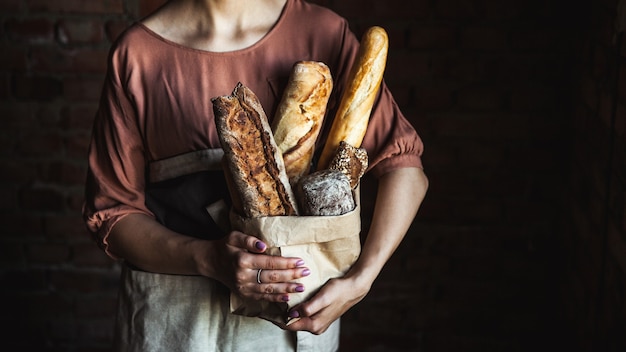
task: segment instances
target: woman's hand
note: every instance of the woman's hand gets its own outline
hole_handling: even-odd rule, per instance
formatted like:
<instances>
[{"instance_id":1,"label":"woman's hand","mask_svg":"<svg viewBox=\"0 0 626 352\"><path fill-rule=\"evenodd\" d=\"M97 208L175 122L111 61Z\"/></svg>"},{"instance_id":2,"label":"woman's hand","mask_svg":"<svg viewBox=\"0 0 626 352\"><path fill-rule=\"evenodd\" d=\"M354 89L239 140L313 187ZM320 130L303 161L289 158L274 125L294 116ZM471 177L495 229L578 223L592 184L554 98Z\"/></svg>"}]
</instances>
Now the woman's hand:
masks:
<instances>
[{"instance_id":1,"label":"woman's hand","mask_svg":"<svg viewBox=\"0 0 626 352\"><path fill-rule=\"evenodd\" d=\"M292 308L289 313L290 318L300 318L299 320L289 325L279 325L281 328L292 331L308 331L314 334L320 334L326 331L331 324L340 317L353 306L362 300L369 291L369 287L365 287L357 284L354 280L348 277L343 277L330 280L318 293L309 300Z\"/></svg>"},{"instance_id":2,"label":"woman's hand","mask_svg":"<svg viewBox=\"0 0 626 352\"><path fill-rule=\"evenodd\" d=\"M289 293L304 292L304 286L293 281L311 274L309 269L305 267L304 261L299 258L286 258L278 256L274 256L263 254L268 246L257 238L234 230L224 238L213 242L213 268L218 269L211 274L207 271L206 276L212 276L223 283L233 291L243 297L274 302L285 302L289 300Z\"/></svg>"}]
</instances>

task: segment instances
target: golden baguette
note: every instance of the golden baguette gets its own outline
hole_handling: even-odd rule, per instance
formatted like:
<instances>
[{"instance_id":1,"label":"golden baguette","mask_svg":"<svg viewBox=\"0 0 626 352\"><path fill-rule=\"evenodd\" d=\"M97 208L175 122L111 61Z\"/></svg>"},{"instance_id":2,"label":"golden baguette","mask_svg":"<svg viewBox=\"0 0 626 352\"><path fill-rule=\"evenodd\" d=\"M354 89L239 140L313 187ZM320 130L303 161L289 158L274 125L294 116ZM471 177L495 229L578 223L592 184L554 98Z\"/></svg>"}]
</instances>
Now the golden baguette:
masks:
<instances>
[{"instance_id":1,"label":"golden baguette","mask_svg":"<svg viewBox=\"0 0 626 352\"><path fill-rule=\"evenodd\" d=\"M381 84L386 63L388 48L388 37L386 32L382 27L375 26L368 29L362 38L358 52L348 77L347 85L342 95L340 103L319 161L317 169L321 170L327 168L338 148L341 140L355 147L360 147L366 131L375 99Z\"/></svg>"},{"instance_id":2,"label":"golden baguette","mask_svg":"<svg viewBox=\"0 0 626 352\"><path fill-rule=\"evenodd\" d=\"M294 64L289 80L274 118L272 129L276 143L283 155L287 175L292 184L296 184L299 179L309 172L315 144L322 125L327 105L332 89L333 83L330 70L325 63L313 61L300 61Z\"/></svg>"}]
</instances>

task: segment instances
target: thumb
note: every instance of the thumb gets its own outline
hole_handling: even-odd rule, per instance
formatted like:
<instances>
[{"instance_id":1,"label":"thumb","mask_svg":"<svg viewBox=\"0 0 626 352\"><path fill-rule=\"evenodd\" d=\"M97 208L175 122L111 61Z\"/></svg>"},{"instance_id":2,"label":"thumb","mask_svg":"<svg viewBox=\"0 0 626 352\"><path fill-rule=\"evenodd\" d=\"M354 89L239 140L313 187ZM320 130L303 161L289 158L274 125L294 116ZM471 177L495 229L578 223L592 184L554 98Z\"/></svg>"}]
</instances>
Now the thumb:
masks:
<instances>
[{"instance_id":1,"label":"thumb","mask_svg":"<svg viewBox=\"0 0 626 352\"><path fill-rule=\"evenodd\" d=\"M256 237L249 235L243 233L238 231L232 231L228 236L227 243L230 245L247 250L247 251L255 253L263 253L267 249L267 245Z\"/></svg>"}]
</instances>

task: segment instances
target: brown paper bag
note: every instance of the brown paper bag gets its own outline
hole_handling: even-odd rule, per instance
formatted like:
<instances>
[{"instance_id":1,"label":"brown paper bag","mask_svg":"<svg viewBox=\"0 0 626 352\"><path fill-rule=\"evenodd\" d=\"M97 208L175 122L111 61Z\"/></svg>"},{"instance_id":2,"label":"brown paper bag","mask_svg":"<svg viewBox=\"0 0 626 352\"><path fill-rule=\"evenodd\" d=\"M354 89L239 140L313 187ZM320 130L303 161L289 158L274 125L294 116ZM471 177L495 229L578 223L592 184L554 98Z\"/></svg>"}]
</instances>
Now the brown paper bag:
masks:
<instances>
[{"instance_id":1,"label":"brown paper bag","mask_svg":"<svg viewBox=\"0 0 626 352\"><path fill-rule=\"evenodd\" d=\"M286 216L251 218L244 218L231 211L230 216L232 228L247 234L255 236L268 245L267 254L288 257L298 257L303 259L306 265L311 271L310 275L297 280L305 286L305 293L290 293L290 302L278 303L246 299L231 292L230 303L231 313L247 316L255 316L279 323L292 323L298 319L288 320L288 309L310 298L330 279L343 276L358 258L361 249L360 238L361 225L359 191L354 193L356 206L353 211L339 216Z\"/></svg>"}]
</instances>

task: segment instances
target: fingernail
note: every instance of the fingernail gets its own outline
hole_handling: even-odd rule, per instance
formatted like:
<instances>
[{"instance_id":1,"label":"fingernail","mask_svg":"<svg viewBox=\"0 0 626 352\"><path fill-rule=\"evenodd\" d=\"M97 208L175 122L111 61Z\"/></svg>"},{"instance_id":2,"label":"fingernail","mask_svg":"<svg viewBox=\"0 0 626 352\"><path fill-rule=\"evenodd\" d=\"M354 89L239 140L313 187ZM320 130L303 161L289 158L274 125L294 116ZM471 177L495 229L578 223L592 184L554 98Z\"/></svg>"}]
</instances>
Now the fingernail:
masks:
<instances>
[{"instance_id":1,"label":"fingernail","mask_svg":"<svg viewBox=\"0 0 626 352\"><path fill-rule=\"evenodd\" d=\"M260 250L264 250L266 247L266 246L263 242L259 241L258 240L255 244L255 247Z\"/></svg>"},{"instance_id":2,"label":"fingernail","mask_svg":"<svg viewBox=\"0 0 626 352\"><path fill-rule=\"evenodd\" d=\"M311 274L311 271L308 269L304 269L301 274L303 276L307 276Z\"/></svg>"},{"instance_id":3,"label":"fingernail","mask_svg":"<svg viewBox=\"0 0 626 352\"><path fill-rule=\"evenodd\" d=\"M297 286L295 290L297 292L304 292L305 289L304 286Z\"/></svg>"},{"instance_id":4,"label":"fingernail","mask_svg":"<svg viewBox=\"0 0 626 352\"><path fill-rule=\"evenodd\" d=\"M300 315L298 311L297 310L293 310L289 312L289 317L292 318L298 318Z\"/></svg>"},{"instance_id":5,"label":"fingernail","mask_svg":"<svg viewBox=\"0 0 626 352\"><path fill-rule=\"evenodd\" d=\"M284 295L282 298L282 300L286 302L290 300L288 299L290 299L288 295Z\"/></svg>"},{"instance_id":6,"label":"fingernail","mask_svg":"<svg viewBox=\"0 0 626 352\"><path fill-rule=\"evenodd\" d=\"M303 266L305 264L304 260L300 259L302 260L299 260L296 264L297 267Z\"/></svg>"}]
</instances>

